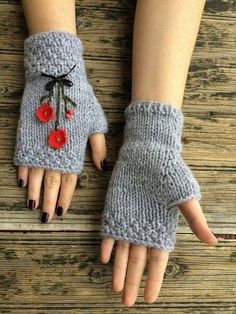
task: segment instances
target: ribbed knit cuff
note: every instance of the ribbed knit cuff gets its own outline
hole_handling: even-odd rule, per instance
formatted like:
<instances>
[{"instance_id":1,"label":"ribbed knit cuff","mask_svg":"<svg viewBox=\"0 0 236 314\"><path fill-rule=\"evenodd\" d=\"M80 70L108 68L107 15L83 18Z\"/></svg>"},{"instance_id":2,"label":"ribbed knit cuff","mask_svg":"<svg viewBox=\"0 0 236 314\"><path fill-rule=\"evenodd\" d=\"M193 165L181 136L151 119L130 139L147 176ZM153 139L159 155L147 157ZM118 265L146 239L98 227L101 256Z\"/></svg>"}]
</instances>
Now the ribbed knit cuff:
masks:
<instances>
[{"instance_id":1,"label":"ribbed knit cuff","mask_svg":"<svg viewBox=\"0 0 236 314\"><path fill-rule=\"evenodd\" d=\"M126 125L125 134L125 141L128 140L134 142L156 142L156 144L163 145L170 148L179 150L182 148L181 141L181 133L184 121L184 117L180 110L176 107L170 104L165 103L161 102L132 102L125 110Z\"/></svg>"}]
</instances>

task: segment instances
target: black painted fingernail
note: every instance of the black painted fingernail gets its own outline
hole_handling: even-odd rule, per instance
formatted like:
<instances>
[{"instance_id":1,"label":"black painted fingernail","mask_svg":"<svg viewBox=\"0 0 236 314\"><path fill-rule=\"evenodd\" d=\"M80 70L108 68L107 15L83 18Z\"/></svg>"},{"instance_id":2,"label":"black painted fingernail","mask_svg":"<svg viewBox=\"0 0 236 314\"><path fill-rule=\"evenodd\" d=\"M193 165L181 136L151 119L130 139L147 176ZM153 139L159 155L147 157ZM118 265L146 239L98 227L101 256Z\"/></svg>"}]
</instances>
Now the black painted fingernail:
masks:
<instances>
[{"instance_id":1,"label":"black painted fingernail","mask_svg":"<svg viewBox=\"0 0 236 314\"><path fill-rule=\"evenodd\" d=\"M18 185L19 187L23 187L24 186L24 182L23 179L19 179L18 181Z\"/></svg>"},{"instance_id":2,"label":"black painted fingernail","mask_svg":"<svg viewBox=\"0 0 236 314\"><path fill-rule=\"evenodd\" d=\"M57 216L62 216L63 214L63 208L60 206L59 205L56 209L56 212Z\"/></svg>"},{"instance_id":3,"label":"black painted fingernail","mask_svg":"<svg viewBox=\"0 0 236 314\"><path fill-rule=\"evenodd\" d=\"M35 209L36 202L35 201L35 200L30 199L28 203L29 210L30 209L32 210Z\"/></svg>"},{"instance_id":4,"label":"black painted fingernail","mask_svg":"<svg viewBox=\"0 0 236 314\"><path fill-rule=\"evenodd\" d=\"M108 169L108 163L106 159L105 158L102 162L101 160L101 167L103 171L107 171Z\"/></svg>"},{"instance_id":5,"label":"black painted fingernail","mask_svg":"<svg viewBox=\"0 0 236 314\"><path fill-rule=\"evenodd\" d=\"M48 213L44 212L42 212L41 221L42 223L46 223L48 221L49 215Z\"/></svg>"}]
</instances>

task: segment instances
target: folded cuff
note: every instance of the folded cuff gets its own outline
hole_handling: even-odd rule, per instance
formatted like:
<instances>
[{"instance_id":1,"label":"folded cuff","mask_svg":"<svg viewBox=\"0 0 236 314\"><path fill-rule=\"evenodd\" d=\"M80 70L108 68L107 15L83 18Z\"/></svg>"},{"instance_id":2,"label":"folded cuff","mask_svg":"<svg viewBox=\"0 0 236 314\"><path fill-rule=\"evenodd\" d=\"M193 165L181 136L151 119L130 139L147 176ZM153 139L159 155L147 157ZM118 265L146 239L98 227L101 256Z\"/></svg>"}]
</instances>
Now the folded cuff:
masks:
<instances>
[{"instance_id":1,"label":"folded cuff","mask_svg":"<svg viewBox=\"0 0 236 314\"><path fill-rule=\"evenodd\" d=\"M24 57L25 73L26 77L38 76L43 72L52 75L57 76L63 74L67 72L76 64L78 69L84 73L84 64L82 56L84 49L81 40L75 35L65 32L58 32L53 31L49 32L44 32L33 35L26 39L24 43Z\"/></svg>"}]
</instances>

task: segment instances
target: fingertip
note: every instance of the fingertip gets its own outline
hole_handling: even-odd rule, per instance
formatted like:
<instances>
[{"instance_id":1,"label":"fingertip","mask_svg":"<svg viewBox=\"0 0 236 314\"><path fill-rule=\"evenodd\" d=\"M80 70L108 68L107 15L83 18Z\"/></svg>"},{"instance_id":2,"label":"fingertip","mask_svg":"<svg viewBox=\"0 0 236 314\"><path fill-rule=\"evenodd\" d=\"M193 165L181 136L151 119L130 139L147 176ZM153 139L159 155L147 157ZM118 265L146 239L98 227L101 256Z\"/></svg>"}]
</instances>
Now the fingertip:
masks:
<instances>
[{"instance_id":1,"label":"fingertip","mask_svg":"<svg viewBox=\"0 0 236 314\"><path fill-rule=\"evenodd\" d=\"M121 284L120 281L115 279L115 281L113 278L112 286L112 290L113 288L114 292L118 293L122 291L123 290L124 284Z\"/></svg>"},{"instance_id":2,"label":"fingertip","mask_svg":"<svg viewBox=\"0 0 236 314\"><path fill-rule=\"evenodd\" d=\"M178 205L179 208L184 216L190 227L193 232L199 240L206 244L211 245L215 245L219 242L217 238L211 230L208 225L207 221L200 204L199 201L193 198L183 203Z\"/></svg>"},{"instance_id":3,"label":"fingertip","mask_svg":"<svg viewBox=\"0 0 236 314\"><path fill-rule=\"evenodd\" d=\"M130 299L132 298L127 298L127 297L123 295L122 300L122 302L125 307L129 307L129 308L133 306L135 302L135 300Z\"/></svg>"},{"instance_id":4,"label":"fingertip","mask_svg":"<svg viewBox=\"0 0 236 314\"><path fill-rule=\"evenodd\" d=\"M217 245L219 241L218 239L208 227L206 228L202 228L198 227L197 231L196 229L194 230L192 229L194 233L200 241L208 245Z\"/></svg>"},{"instance_id":5,"label":"fingertip","mask_svg":"<svg viewBox=\"0 0 236 314\"><path fill-rule=\"evenodd\" d=\"M95 133L89 136L89 138L92 152L92 158L95 165L100 171L105 171L104 166L106 163L106 155L107 151L106 146L105 135L102 133Z\"/></svg>"},{"instance_id":6,"label":"fingertip","mask_svg":"<svg viewBox=\"0 0 236 314\"><path fill-rule=\"evenodd\" d=\"M114 242L114 240L110 238L103 238L102 240L100 254L100 259L103 264L107 264L110 260L111 254L113 248Z\"/></svg>"},{"instance_id":7,"label":"fingertip","mask_svg":"<svg viewBox=\"0 0 236 314\"><path fill-rule=\"evenodd\" d=\"M107 264L109 261L109 257L105 256L103 252L101 252L100 256L100 260L103 264Z\"/></svg>"},{"instance_id":8,"label":"fingertip","mask_svg":"<svg viewBox=\"0 0 236 314\"><path fill-rule=\"evenodd\" d=\"M20 187L26 187L28 183L28 167L22 166L18 166L18 172L17 185Z\"/></svg>"},{"instance_id":9,"label":"fingertip","mask_svg":"<svg viewBox=\"0 0 236 314\"><path fill-rule=\"evenodd\" d=\"M206 236L206 240L205 243L209 245L217 245L219 241L219 240L211 230L209 228L208 233L209 233L207 237Z\"/></svg>"},{"instance_id":10,"label":"fingertip","mask_svg":"<svg viewBox=\"0 0 236 314\"><path fill-rule=\"evenodd\" d=\"M93 154L95 154L102 155L104 159L106 155L106 144L105 137L104 133L93 133L95 134L91 134L89 138L92 151L93 151Z\"/></svg>"},{"instance_id":11,"label":"fingertip","mask_svg":"<svg viewBox=\"0 0 236 314\"><path fill-rule=\"evenodd\" d=\"M113 291L117 293L118 293L122 292L123 288L118 287L114 287L113 285Z\"/></svg>"},{"instance_id":12,"label":"fingertip","mask_svg":"<svg viewBox=\"0 0 236 314\"><path fill-rule=\"evenodd\" d=\"M145 294L144 297L144 301L149 304L155 303L157 299L157 297L154 297L147 294Z\"/></svg>"},{"instance_id":13,"label":"fingertip","mask_svg":"<svg viewBox=\"0 0 236 314\"><path fill-rule=\"evenodd\" d=\"M104 171L103 166L103 161L106 159L101 160L100 156L95 154L92 154L92 157L94 164L99 171Z\"/></svg>"}]
</instances>

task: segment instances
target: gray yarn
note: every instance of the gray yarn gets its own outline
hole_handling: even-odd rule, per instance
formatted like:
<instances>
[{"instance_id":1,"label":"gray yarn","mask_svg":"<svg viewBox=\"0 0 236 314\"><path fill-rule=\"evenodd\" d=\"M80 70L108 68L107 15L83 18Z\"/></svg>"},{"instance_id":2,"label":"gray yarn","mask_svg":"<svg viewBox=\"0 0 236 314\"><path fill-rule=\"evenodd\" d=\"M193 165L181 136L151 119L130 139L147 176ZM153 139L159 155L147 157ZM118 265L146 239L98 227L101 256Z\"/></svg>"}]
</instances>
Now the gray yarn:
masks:
<instances>
[{"instance_id":1,"label":"gray yarn","mask_svg":"<svg viewBox=\"0 0 236 314\"><path fill-rule=\"evenodd\" d=\"M105 208L102 217L101 235L111 237L118 240L126 240L130 242L169 251L174 250L175 236L178 225L178 217L179 211L177 205L192 198L201 199L200 188L190 169L183 161L180 154L182 150L181 135L184 117L180 110L168 103L144 102L134 102L129 105L125 112L126 124L124 134L124 141L119 153L118 159L114 168L106 197Z\"/></svg>"},{"instance_id":2,"label":"gray yarn","mask_svg":"<svg viewBox=\"0 0 236 314\"><path fill-rule=\"evenodd\" d=\"M46 169L57 170L63 172L73 172L78 174L82 171L86 145L89 135L99 132L103 133L107 132L107 122L103 111L87 79L83 57L83 53L84 49L82 43L78 37L69 33L63 32L46 32L34 35L25 40L24 47L25 58L24 59L26 83L20 109L20 118L18 124L14 160L15 165L24 165L30 167L40 167ZM48 135L55 127L55 121L50 121L46 123L40 122L36 117L35 112L40 104L40 99L45 93L45 84L50 81L50 78L40 76L41 72L55 76L58 76L69 72L75 64L76 66L66 78L73 82L73 87L64 86L65 94L75 102L77 106L73 107L74 113L73 118L69 120L65 119L65 109L62 100L60 103L61 114L59 120L59 127L65 129L67 133L67 141L66 145L57 150L47 145ZM52 99L52 106L56 112L56 91Z\"/></svg>"}]
</instances>

